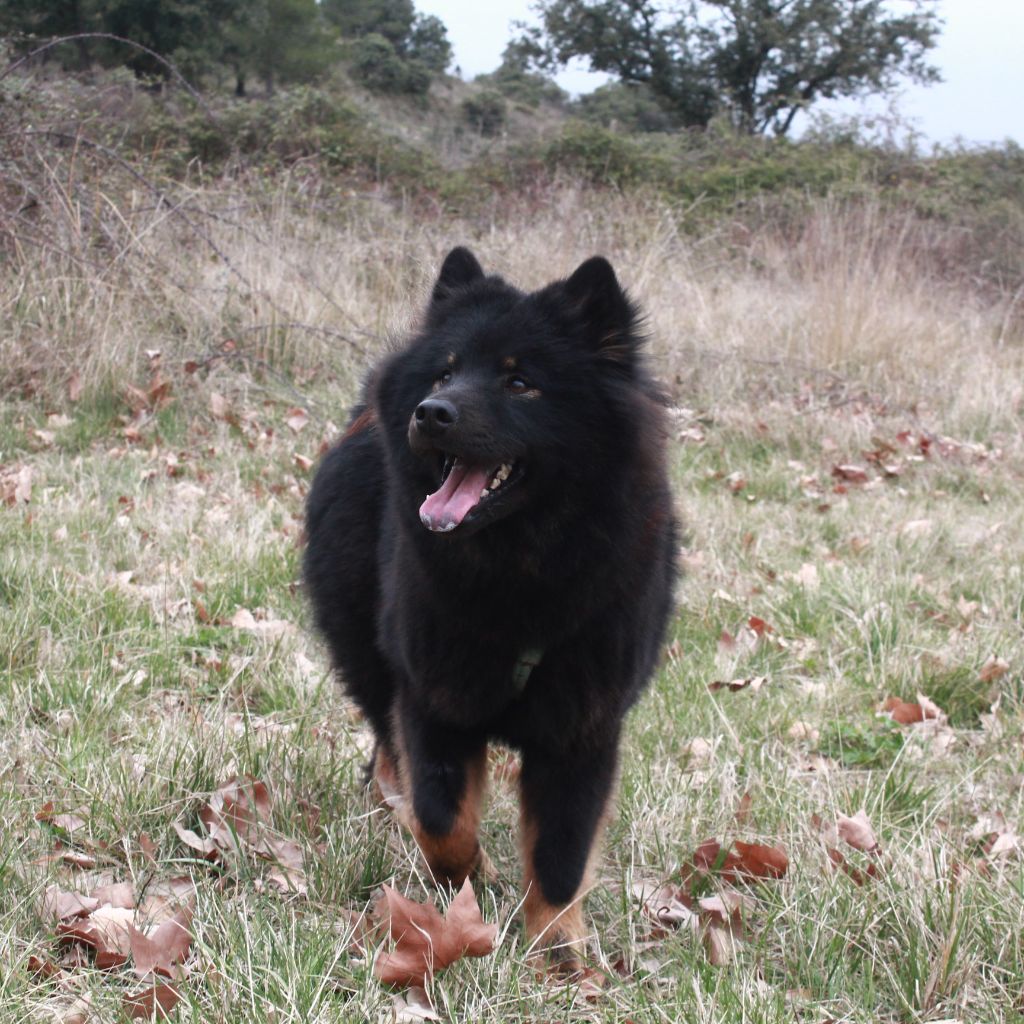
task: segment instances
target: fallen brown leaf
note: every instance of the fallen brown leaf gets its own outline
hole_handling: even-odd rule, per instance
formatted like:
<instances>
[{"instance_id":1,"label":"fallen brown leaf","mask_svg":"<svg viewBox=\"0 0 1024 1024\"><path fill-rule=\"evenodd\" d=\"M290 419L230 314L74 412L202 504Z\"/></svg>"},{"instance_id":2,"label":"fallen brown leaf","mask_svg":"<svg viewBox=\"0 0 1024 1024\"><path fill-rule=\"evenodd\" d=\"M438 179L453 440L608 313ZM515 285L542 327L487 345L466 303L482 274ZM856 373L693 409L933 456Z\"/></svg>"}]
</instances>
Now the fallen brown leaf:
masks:
<instances>
[{"instance_id":1,"label":"fallen brown leaf","mask_svg":"<svg viewBox=\"0 0 1024 1024\"><path fill-rule=\"evenodd\" d=\"M210 802L198 812L200 819L206 827L211 839L221 847L233 848L238 840L245 842L258 840L258 825L269 822L271 804L269 792L265 784L250 775L233 777L219 787L212 795Z\"/></svg>"},{"instance_id":2,"label":"fallen brown leaf","mask_svg":"<svg viewBox=\"0 0 1024 1024\"><path fill-rule=\"evenodd\" d=\"M394 947L392 951L379 953L374 962L374 972L384 983L402 986L423 984L436 973L463 956L484 956L493 951L498 926L483 921L471 884L468 878L449 906L447 913L443 918L432 904L420 904L406 898L388 885L383 886L383 895L376 906L376 915L381 923L387 925Z\"/></svg>"},{"instance_id":3,"label":"fallen brown leaf","mask_svg":"<svg viewBox=\"0 0 1024 1024\"><path fill-rule=\"evenodd\" d=\"M919 703L906 702L890 695L883 704L881 710L889 714L892 720L900 724L912 724L923 721L925 717L924 710Z\"/></svg>"},{"instance_id":4,"label":"fallen brown leaf","mask_svg":"<svg viewBox=\"0 0 1024 1024\"><path fill-rule=\"evenodd\" d=\"M442 1020L440 1016L433 1007L425 990L418 986L411 986L404 996L398 994L392 995L392 1001L395 1024L414 1024L419 1021L428 1020Z\"/></svg>"},{"instance_id":5,"label":"fallen brown leaf","mask_svg":"<svg viewBox=\"0 0 1024 1024\"><path fill-rule=\"evenodd\" d=\"M285 421L287 425L293 432L298 433L308 425L309 421L309 414L305 409L297 407L287 410Z\"/></svg>"},{"instance_id":6,"label":"fallen brown leaf","mask_svg":"<svg viewBox=\"0 0 1024 1024\"><path fill-rule=\"evenodd\" d=\"M737 840L733 844L741 863L736 873L757 878L783 878L788 868L788 857L782 847L757 844L750 844Z\"/></svg>"},{"instance_id":7,"label":"fallen brown leaf","mask_svg":"<svg viewBox=\"0 0 1024 1024\"><path fill-rule=\"evenodd\" d=\"M148 935L133 927L129 929L129 939L135 972L141 980L152 974L160 974L169 977L175 977L175 967L181 964L187 955L192 939L190 928L193 912L186 908L181 910L171 919L160 925Z\"/></svg>"},{"instance_id":8,"label":"fallen brown leaf","mask_svg":"<svg viewBox=\"0 0 1024 1024\"><path fill-rule=\"evenodd\" d=\"M87 1024L92 1014L92 998L90 993L86 993L76 998L69 1004L59 1010L55 1017L56 1024Z\"/></svg>"},{"instance_id":9,"label":"fallen brown leaf","mask_svg":"<svg viewBox=\"0 0 1024 1024\"><path fill-rule=\"evenodd\" d=\"M1009 671L1009 665L1007 661L992 654L982 666L979 675L980 682L991 682L999 679Z\"/></svg>"},{"instance_id":10,"label":"fallen brown leaf","mask_svg":"<svg viewBox=\"0 0 1024 1024\"><path fill-rule=\"evenodd\" d=\"M42 911L44 916L59 921L64 921L75 917L84 916L90 913L100 905L99 900L76 892L71 892L60 889L58 885L49 885L45 891L42 903Z\"/></svg>"},{"instance_id":11,"label":"fallen brown leaf","mask_svg":"<svg viewBox=\"0 0 1024 1024\"><path fill-rule=\"evenodd\" d=\"M61 968L50 960L34 955L30 955L26 963L27 970L31 973L44 978L51 978L61 973Z\"/></svg>"},{"instance_id":12,"label":"fallen brown leaf","mask_svg":"<svg viewBox=\"0 0 1024 1024\"><path fill-rule=\"evenodd\" d=\"M858 850L874 853L880 849L877 839L864 809L860 809L854 816L850 817L840 814L837 818L836 828L839 838Z\"/></svg>"},{"instance_id":13,"label":"fallen brown leaf","mask_svg":"<svg viewBox=\"0 0 1024 1024\"><path fill-rule=\"evenodd\" d=\"M710 691L716 691L722 689L727 689L733 692L748 688L753 692L756 692L768 682L766 675L753 677L736 679L728 681L715 681L707 685Z\"/></svg>"},{"instance_id":14,"label":"fallen brown leaf","mask_svg":"<svg viewBox=\"0 0 1024 1024\"><path fill-rule=\"evenodd\" d=\"M219 859L221 851L217 843L211 838L202 837L192 830L185 828L175 821L172 826L184 844L199 854L205 859L213 861Z\"/></svg>"},{"instance_id":15,"label":"fallen brown leaf","mask_svg":"<svg viewBox=\"0 0 1024 1024\"><path fill-rule=\"evenodd\" d=\"M170 984L159 984L134 994L125 996L122 1004L124 1013L130 1019L166 1020L173 1009L182 998L178 989Z\"/></svg>"},{"instance_id":16,"label":"fallen brown leaf","mask_svg":"<svg viewBox=\"0 0 1024 1024\"><path fill-rule=\"evenodd\" d=\"M135 907L135 895L134 888L131 883L120 882L122 883L111 883L94 888L90 895L102 905L108 905L113 907L130 909Z\"/></svg>"},{"instance_id":17,"label":"fallen brown leaf","mask_svg":"<svg viewBox=\"0 0 1024 1024\"><path fill-rule=\"evenodd\" d=\"M35 815L35 819L49 825L55 829L70 836L76 831L84 827L87 823L86 819L77 812L56 813L53 801L47 801Z\"/></svg>"},{"instance_id":18,"label":"fallen brown leaf","mask_svg":"<svg viewBox=\"0 0 1024 1024\"><path fill-rule=\"evenodd\" d=\"M833 477L846 482L861 484L868 482L869 478L867 471L863 467L853 464L839 464L833 466L831 473Z\"/></svg>"}]
</instances>

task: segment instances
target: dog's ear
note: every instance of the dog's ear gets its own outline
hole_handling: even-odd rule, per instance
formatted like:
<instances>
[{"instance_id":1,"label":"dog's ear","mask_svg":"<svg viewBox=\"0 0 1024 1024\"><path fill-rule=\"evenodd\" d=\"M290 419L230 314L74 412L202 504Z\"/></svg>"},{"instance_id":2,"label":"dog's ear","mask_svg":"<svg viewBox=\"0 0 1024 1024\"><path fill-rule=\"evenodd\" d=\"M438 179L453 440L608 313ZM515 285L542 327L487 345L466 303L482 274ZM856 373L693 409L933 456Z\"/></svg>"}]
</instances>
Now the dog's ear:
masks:
<instances>
[{"instance_id":1,"label":"dog's ear","mask_svg":"<svg viewBox=\"0 0 1024 1024\"><path fill-rule=\"evenodd\" d=\"M437 303L447 298L455 291L465 287L484 276L483 270L477 259L467 248L459 246L449 252L443 263L432 293L432 302Z\"/></svg>"},{"instance_id":2,"label":"dog's ear","mask_svg":"<svg viewBox=\"0 0 1024 1024\"><path fill-rule=\"evenodd\" d=\"M570 301L574 315L581 321L587 342L601 357L615 362L630 363L635 353L639 340L636 330L637 308L623 290L609 261L602 256L594 256L582 263L564 283L564 291Z\"/></svg>"}]
</instances>

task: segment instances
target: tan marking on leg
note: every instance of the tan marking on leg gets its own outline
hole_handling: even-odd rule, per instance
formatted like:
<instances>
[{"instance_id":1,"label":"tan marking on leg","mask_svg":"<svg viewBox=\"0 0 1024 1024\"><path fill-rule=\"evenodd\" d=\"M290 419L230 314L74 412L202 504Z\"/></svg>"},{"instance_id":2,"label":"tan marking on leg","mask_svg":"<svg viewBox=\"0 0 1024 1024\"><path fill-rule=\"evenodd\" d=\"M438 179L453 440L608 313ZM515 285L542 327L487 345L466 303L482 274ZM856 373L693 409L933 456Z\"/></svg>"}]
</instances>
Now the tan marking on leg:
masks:
<instances>
[{"instance_id":1,"label":"tan marking on leg","mask_svg":"<svg viewBox=\"0 0 1024 1024\"><path fill-rule=\"evenodd\" d=\"M586 890L586 877L569 904L553 905L544 898L534 867L533 854L537 839L536 823L522 805L520 837L522 848L525 928L531 956L545 959L560 973L572 974L581 968L580 958L586 953L586 931L583 910L583 895Z\"/></svg>"},{"instance_id":2,"label":"tan marking on leg","mask_svg":"<svg viewBox=\"0 0 1024 1024\"><path fill-rule=\"evenodd\" d=\"M373 795L379 805L389 810L404 827L410 828L409 798L393 756L386 747L379 743L375 750L373 766Z\"/></svg>"},{"instance_id":3,"label":"tan marking on leg","mask_svg":"<svg viewBox=\"0 0 1024 1024\"><path fill-rule=\"evenodd\" d=\"M487 753L485 748L465 763L465 787L451 830L444 836L431 835L421 827L415 816L404 749L400 747L399 760L403 791L407 796L408 819L402 822L410 829L425 859L435 885L448 884L458 888L469 877L479 874L484 877L494 870L479 844L478 837L482 806L486 791L487 769Z\"/></svg>"},{"instance_id":4,"label":"tan marking on leg","mask_svg":"<svg viewBox=\"0 0 1024 1024\"><path fill-rule=\"evenodd\" d=\"M600 851L601 842L613 801L610 796L596 830L581 882L569 903L559 905L553 904L545 899L535 872L533 854L537 840L537 827L521 798L521 824L520 837L524 870L524 912L526 932L533 956L545 956L551 967L559 974L573 974L582 969L581 959L586 953L587 926L583 908L584 897L591 886L593 867Z\"/></svg>"}]
</instances>

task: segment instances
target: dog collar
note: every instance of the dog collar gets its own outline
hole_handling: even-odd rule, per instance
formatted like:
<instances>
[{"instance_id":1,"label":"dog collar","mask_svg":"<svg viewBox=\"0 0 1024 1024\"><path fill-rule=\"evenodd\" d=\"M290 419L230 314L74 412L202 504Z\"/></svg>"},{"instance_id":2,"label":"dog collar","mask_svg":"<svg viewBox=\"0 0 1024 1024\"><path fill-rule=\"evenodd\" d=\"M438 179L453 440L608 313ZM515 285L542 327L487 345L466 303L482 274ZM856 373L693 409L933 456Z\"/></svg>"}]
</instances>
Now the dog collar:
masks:
<instances>
[{"instance_id":1,"label":"dog collar","mask_svg":"<svg viewBox=\"0 0 1024 1024\"><path fill-rule=\"evenodd\" d=\"M532 648L523 652L513 667L512 678L517 694L521 694L528 682L532 672L540 663L543 653L542 649Z\"/></svg>"}]
</instances>

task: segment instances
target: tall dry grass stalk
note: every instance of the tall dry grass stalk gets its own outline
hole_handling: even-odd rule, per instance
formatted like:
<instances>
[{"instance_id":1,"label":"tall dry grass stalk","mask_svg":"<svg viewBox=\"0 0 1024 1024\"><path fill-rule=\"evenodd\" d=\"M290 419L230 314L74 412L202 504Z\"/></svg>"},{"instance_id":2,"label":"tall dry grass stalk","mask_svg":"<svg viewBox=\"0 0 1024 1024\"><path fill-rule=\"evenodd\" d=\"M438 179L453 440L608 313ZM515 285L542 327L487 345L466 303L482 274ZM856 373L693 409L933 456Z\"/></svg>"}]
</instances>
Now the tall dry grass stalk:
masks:
<instances>
[{"instance_id":1,"label":"tall dry grass stalk","mask_svg":"<svg viewBox=\"0 0 1024 1024\"><path fill-rule=\"evenodd\" d=\"M715 235L698 237L687 231L686 214L662 200L589 190L569 184L551 190L542 203L503 200L492 215L468 219L404 208L401 203L366 194L337 194L296 174L269 191L236 187L176 188L172 196L134 180L130 187L74 177L66 160L45 172L44 183L3 231L8 257L0 274L0 304L7 324L0 340L0 381L5 390L23 388L56 396L72 374L93 390L130 378L145 367L144 350L162 349L165 365L219 350L229 338L238 352L304 379L333 374L349 389L388 337L407 331L445 248L458 242L474 245L486 266L528 287L541 285L597 251L608 255L649 314L653 353L663 376L682 392L708 404L791 389L816 376L856 383L898 404L936 406L959 419L1020 423L1023 338L1009 330L1006 302L986 301L966 287L951 287L926 269L947 244L943 228L872 204L820 201L796 228L750 233L725 223Z\"/></svg>"}]
</instances>

